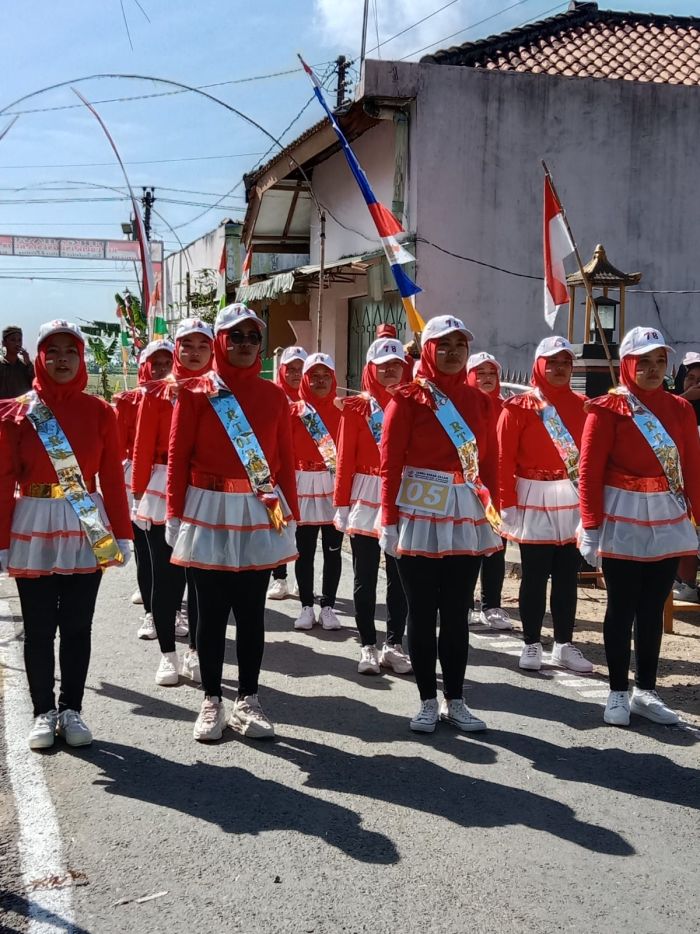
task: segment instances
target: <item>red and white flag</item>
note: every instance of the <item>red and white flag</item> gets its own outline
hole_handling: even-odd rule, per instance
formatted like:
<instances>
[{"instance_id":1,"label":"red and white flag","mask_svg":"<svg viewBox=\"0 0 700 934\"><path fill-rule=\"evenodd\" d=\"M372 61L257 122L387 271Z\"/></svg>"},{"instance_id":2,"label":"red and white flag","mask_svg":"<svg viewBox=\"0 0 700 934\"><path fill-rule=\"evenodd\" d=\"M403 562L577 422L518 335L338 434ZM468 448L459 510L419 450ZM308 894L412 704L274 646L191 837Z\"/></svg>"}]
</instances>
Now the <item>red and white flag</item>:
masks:
<instances>
[{"instance_id":1,"label":"red and white flag","mask_svg":"<svg viewBox=\"0 0 700 934\"><path fill-rule=\"evenodd\" d=\"M564 221L563 210L549 178L545 175L544 184L543 245L544 251L544 316L549 327L553 328L559 307L568 303L569 297L563 260L575 250Z\"/></svg>"},{"instance_id":2,"label":"red and white flag","mask_svg":"<svg viewBox=\"0 0 700 934\"><path fill-rule=\"evenodd\" d=\"M249 249L245 256L242 268L242 272L240 282L240 286L243 287L250 285L250 277L252 262L252 249Z\"/></svg>"},{"instance_id":3,"label":"red and white flag","mask_svg":"<svg viewBox=\"0 0 700 934\"><path fill-rule=\"evenodd\" d=\"M226 285L227 263L226 245L224 241L218 271L217 296L217 306L219 310L225 307L227 303L226 296Z\"/></svg>"}]
</instances>

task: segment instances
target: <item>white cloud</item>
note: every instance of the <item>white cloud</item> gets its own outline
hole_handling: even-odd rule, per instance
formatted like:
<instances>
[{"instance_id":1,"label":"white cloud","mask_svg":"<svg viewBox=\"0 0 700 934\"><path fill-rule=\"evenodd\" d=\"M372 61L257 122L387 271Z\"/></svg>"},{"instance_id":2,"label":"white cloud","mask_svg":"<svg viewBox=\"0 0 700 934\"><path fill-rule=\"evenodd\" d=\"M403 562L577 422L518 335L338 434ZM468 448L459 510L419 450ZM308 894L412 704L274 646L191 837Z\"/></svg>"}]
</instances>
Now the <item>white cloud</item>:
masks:
<instances>
[{"instance_id":1,"label":"white cloud","mask_svg":"<svg viewBox=\"0 0 700 934\"><path fill-rule=\"evenodd\" d=\"M372 50L377 44L374 9L375 1L370 0L367 39L368 58L397 59L437 42L483 17L485 5L469 0L460 0L388 43L381 46L378 53ZM363 0L314 0L318 27L325 42L353 55L359 54L362 25ZM432 13L448 0L431 0L376 0L380 41L382 42ZM446 45L458 44L476 37L467 32L447 41Z\"/></svg>"}]
</instances>

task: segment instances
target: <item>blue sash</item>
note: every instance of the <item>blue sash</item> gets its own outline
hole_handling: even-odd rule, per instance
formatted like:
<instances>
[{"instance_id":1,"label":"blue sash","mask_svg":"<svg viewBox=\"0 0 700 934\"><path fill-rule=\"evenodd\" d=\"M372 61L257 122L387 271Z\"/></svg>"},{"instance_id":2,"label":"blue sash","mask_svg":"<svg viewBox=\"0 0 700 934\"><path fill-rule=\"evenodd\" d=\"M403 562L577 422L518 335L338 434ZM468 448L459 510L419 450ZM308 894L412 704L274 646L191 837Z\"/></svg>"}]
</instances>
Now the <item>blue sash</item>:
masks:
<instances>
[{"instance_id":1,"label":"blue sash","mask_svg":"<svg viewBox=\"0 0 700 934\"><path fill-rule=\"evenodd\" d=\"M420 378L415 380L429 392L436 406L435 414L442 427L456 448L462 469L464 481L474 493L482 506L487 520L494 530L500 533L501 519L492 502L489 490L483 483L479 475L478 447L474 433L460 414L451 400L427 379Z\"/></svg>"},{"instance_id":2,"label":"blue sash","mask_svg":"<svg viewBox=\"0 0 700 934\"><path fill-rule=\"evenodd\" d=\"M97 506L88 492L78 461L63 430L48 406L41 400L36 392L32 390L19 401L29 404L26 416L32 425L54 468L64 497L75 512L98 563L102 567L112 562L123 563L124 558L112 534L104 524Z\"/></svg>"},{"instance_id":3,"label":"blue sash","mask_svg":"<svg viewBox=\"0 0 700 934\"><path fill-rule=\"evenodd\" d=\"M579 475L579 450L572 436L564 424L555 407L548 402L537 389L535 395L544 404L539 413L540 418L566 469L569 479L574 485L578 487Z\"/></svg>"},{"instance_id":4,"label":"blue sash","mask_svg":"<svg viewBox=\"0 0 700 934\"><path fill-rule=\"evenodd\" d=\"M381 441L384 416L384 411L377 401L371 396L369 397L370 413L366 419L368 426L378 447Z\"/></svg>"},{"instance_id":5,"label":"blue sash","mask_svg":"<svg viewBox=\"0 0 700 934\"><path fill-rule=\"evenodd\" d=\"M218 382L218 394L208 397L214 411L224 428L234 449L244 468L253 492L266 508L271 525L280 535L287 524L283 515L278 496L273 486L270 469L261 446L240 404L231 391Z\"/></svg>"},{"instance_id":6,"label":"blue sash","mask_svg":"<svg viewBox=\"0 0 700 934\"><path fill-rule=\"evenodd\" d=\"M337 456L336 447L331 435L317 411L308 403L308 402L304 402L304 412L300 416L301 420L318 449L326 468L331 474L335 474Z\"/></svg>"}]
</instances>

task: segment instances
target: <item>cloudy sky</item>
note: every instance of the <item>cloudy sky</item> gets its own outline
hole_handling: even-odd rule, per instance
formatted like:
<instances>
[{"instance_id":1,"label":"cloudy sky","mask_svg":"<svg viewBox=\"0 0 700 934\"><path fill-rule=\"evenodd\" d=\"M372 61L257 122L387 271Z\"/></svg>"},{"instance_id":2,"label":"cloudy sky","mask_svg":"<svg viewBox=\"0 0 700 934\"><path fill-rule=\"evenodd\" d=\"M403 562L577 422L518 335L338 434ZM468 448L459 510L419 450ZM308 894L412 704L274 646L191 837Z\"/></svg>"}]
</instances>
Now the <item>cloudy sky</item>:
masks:
<instances>
[{"instance_id":1,"label":"cloudy sky","mask_svg":"<svg viewBox=\"0 0 700 934\"><path fill-rule=\"evenodd\" d=\"M98 108L116 140L134 186L153 185L157 192L155 232L171 251L217 226L224 217L243 217L241 176L265 158L271 141L240 118L195 94L163 94L168 88L148 80L86 76L112 74L154 76L201 87L244 112L287 142L321 117L307 78L298 70L297 51L331 82L331 64L340 53L356 60L360 47L363 0L277 0L252 5L233 0L73 0L61 3L3 0L3 26L0 36L0 58L3 62L0 131L14 112L22 114L0 145L0 234L119 238L130 209L122 191L123 179L98 125L67 87L34 94L51 85L72 81ZM371 57L417 59L428 51L486 36L567 8L548 0L371 0L367 47ZM78 319L109 318L114 314L113 292L135 284L133 267L96 262L0 257L0 325L14 321L24 323L28 346L32 347L38 323L56 316ZM700 16L700 2L637 2L624 0L605 6Z\"/></svg>"}]
</instances>

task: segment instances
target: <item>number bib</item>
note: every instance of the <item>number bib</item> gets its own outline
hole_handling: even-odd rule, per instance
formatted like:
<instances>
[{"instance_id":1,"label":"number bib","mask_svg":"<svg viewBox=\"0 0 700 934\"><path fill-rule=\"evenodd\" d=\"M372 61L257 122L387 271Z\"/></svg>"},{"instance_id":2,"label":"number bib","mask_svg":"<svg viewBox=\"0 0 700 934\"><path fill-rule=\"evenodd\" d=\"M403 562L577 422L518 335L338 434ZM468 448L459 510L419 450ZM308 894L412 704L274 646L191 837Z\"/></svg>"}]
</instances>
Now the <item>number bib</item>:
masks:
<instances>
[{"instance_id":1,"label":"number bib","mask_svg":"<svg viewBox=\"0 0 700 934\"><path fill-rule=\"evenodd\" d=\"M425 469L405 467L396 502L398 505L417 511L440 515L446 515L449 494L453 481L453 474Z\"/></svg>"}]
</instances>

